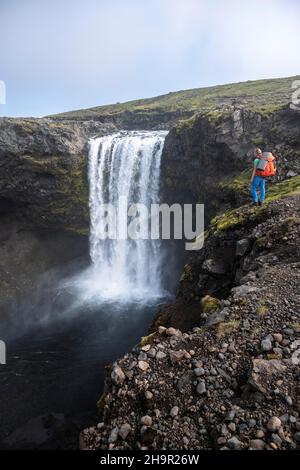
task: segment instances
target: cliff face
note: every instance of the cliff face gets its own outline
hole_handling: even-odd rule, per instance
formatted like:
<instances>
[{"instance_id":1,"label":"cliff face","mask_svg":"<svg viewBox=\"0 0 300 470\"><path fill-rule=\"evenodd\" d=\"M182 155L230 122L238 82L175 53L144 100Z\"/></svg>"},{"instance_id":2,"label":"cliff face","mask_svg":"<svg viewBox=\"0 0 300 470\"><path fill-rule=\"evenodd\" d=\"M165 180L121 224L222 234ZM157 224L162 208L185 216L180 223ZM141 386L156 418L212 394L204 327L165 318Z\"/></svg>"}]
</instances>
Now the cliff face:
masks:
<instances>
[{"instance_id":1,"label":"cliff face","mask_svg":"<svg viewBox=\"0 0 300 470\"><path fill-rule=\"evenodd\" d=\"M230 206L238 205L248 197L248 172L240 173L252 164L252 147L256 145L273 150L277 155L279 166L279 179L299 172L299 126L300 114L287 108L275 112L270 111L259 112L243 107L227 105L213 111L209 109L205 111L171 110L164 113L160 110L148 114L141 110L127 111L98 120L85 121L61 119L0 119L0 194L1 240L0 284L2 288L2 298L15 292L23 285L32 285L41 272L55 264L61 253L66 253L64 260L82 254L87 257L87 239L89 227L87 172L88 138L112 133L122 128L171 128L165 143L162 159L162 171L161 198L163 202L199 202L205 204L206 223L214 215ZM9 246L13 244L13 240L19 240L15 245L18 262L23 268L13 270L7 256ZM58 250L52 249L50 257L48 239L60 239ZM37 267L36 257L29 244L38 245L41 268ZM192 114L191 118L182 120Z\"/></svg>"},{"instance_id":2,"label":"cliff face","mask_svg":"<svg viewBox=\"0 0 300 470\"><path fill-rule=\"evenodd\" d=\"M60 123L45 119L25 120L0 119L0 162L1 168L0 191L0 207L2 213L8 213L17 212L26 226L40 230L59 229L70 232L87 232L88 222L87 194L88 190L86 178L88 140L93 134L101 135L114 132L115 128L111 125L105 126L92 122L74 123Z\"/></svg>"},{"instance_id":3,"label":"cliff face","mask_svg":"<svg viewBox=\"0 0 300 470\"><path fill-rule=\"evenodd\" d=\"M201 113L193 118L179 123L172 129L167 137L163 154L162 177L163 198L171 202L196 202L205 204L206 221L209 222L212 216L226 208L239 205L246 200L249 194L249 182L253 158L253 149L257 146L273 151L277 158L279 171L276 181L300 173L300 155L299 151L300 135L300 113L294 111L287 108L277 112L259 113L243 107L227 107L226 109L207 113Z\"/></svg>"},{"instance_id":4,"label":"cliff face","mask_svg":"<svg viewBox=\"0 0 300 470\"><path fill-rule=\"evenodd\" d=\"M41 274L52 267L78 256L87 256L89 223L88 207L87 156L88 139L93 135L101 135L116 131L113 125L104 126L93 122L75 123L59 123L45 119L13 119L1 118L0 123L0 217L1 224L0 245L0 300L7 299L33 287Z\"/></svg>"}]
</instances>

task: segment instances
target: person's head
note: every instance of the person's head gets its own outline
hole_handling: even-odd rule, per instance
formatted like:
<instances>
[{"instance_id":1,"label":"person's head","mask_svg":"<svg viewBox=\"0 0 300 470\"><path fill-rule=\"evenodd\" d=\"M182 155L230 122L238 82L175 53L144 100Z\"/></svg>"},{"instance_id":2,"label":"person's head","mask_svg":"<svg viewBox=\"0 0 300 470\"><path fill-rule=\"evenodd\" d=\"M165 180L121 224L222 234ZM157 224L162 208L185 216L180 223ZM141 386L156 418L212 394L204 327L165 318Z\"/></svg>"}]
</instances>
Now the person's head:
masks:
<instances>
[{"instance_id":1,"label":"person's head","mask_svg":"<svg viewBox=\"0 0 300 470\"><path fill-rule=\"evenodd\" d=\"M259 148L255 148L254 153L255 156L261 156L262 154L262 150Z\"/></svg>"}]
</instances>

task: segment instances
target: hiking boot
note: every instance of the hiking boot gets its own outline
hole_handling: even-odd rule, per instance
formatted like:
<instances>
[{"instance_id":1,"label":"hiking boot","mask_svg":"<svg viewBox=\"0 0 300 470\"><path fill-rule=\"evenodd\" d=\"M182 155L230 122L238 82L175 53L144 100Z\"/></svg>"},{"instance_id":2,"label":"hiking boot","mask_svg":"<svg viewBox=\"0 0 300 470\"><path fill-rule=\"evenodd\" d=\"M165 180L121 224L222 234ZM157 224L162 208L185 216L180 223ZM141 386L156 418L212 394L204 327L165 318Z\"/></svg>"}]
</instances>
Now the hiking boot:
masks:
<instances>
[{"instance_id":1,"label":"hiking boot","mask_svg":"<svg viewBox=\"0 0 300 470\"><path fill-rule=\"evenodd\" d=\"M263 206L264 202L263 201L259 201L258 204L259 206Z\"/></svg>"},{"instance_id":2,"label":"hiking boot","mask_svg":"<svg viewBox=\"0 0 300 470\"><path fill-rule=\"evenodd\" d=\"M258 206L258 202L254 202L254 201L249 205L252 207L257 207Z\"/></svg>"}]
</instances>

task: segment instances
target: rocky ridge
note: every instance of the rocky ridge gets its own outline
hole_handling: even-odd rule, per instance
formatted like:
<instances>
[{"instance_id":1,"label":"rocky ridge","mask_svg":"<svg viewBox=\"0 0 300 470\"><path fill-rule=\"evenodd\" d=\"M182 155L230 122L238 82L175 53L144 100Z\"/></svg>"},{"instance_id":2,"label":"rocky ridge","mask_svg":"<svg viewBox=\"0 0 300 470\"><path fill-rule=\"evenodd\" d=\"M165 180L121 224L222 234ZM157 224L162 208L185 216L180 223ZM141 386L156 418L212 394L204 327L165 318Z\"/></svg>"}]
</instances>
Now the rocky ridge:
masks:
<instances>
[{"instance_id":1,"label":"rocky ridge","mask_svg":"<svg viewBox=\"0 0 300 470\"><path fill-rule=\"evenodd\" d=\"M299 270L300 262L299 239L299 186L297 191L269 203L262 209L244 207L235 211L236 216L243 214L243 220L222 230L220 218L211 225L203 253L198 254L184 274L178 293L181 318L188 314L188 302L192 300L194 310L198 304L193 330L178 330L174 316L172 326L161 325L165 318L160 316L152 333L131 351L108 368L106 386L99 403L100 419L96 426L84 430L80 437L80 447L86 449L275 449L295 449L300 447L300 405L299 362L300 331ZM232 257L227 265L220 263L219 255L228 247ZM231 280L226 284L225 277Z\"/></svg>"}]
</instances>

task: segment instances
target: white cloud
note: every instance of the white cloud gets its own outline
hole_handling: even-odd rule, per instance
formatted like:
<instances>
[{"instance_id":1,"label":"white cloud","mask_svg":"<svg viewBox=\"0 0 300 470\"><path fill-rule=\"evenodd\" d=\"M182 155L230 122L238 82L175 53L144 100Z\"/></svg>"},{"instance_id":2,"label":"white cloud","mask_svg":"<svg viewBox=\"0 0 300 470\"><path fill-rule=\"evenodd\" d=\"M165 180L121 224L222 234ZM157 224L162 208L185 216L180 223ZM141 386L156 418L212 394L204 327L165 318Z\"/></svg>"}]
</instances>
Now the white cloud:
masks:
<instances>
[{"instance_id":1,"label":"white cloud","mask_svg":"<svg viewBox=\"0 0 300 470\"><path fill-rule=\"evenodd\" d=\"M54 0L50 1L28 0L24 2L0 0L0 33L2 76L9 88L11 81L15 82L19 91L26 90L27 94L44 98L45 94L69 97L70 107L96 105L105 102L148 96L173 90L212 84L266 77L293 75L299 73L300 63L298 48L300 41L300 1L291 0L154 0L147 2L140 0Z\"/></svg>"}]
</instances>

